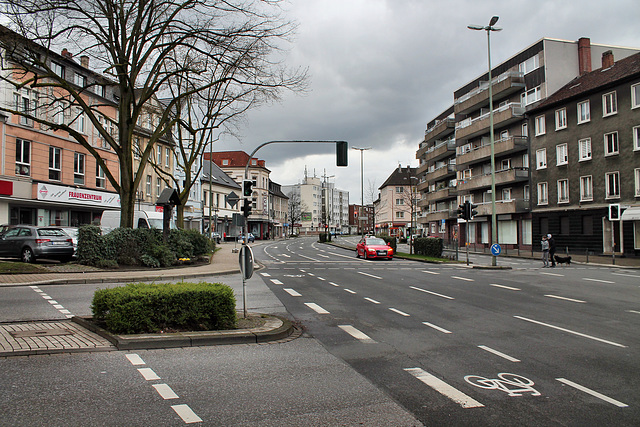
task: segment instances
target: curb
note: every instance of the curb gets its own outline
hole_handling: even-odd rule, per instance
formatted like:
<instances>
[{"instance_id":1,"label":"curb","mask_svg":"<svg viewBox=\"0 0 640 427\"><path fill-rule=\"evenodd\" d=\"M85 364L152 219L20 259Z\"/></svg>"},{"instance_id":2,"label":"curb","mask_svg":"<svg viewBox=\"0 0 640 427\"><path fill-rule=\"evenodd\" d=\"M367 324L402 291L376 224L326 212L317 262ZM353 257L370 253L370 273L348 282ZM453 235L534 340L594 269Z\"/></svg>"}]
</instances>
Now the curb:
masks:
<instances>
[{"instance_id":1,"label":"curb","mask_svg":"<svg viewBox=\"0 0 640 427\"><path fill-rule=\"evenodd\" d=\"M238 344L253 344L281 340L289 337L295 331L292 322L281 317L270 315L265 315L267 319L266 324L259 328L235 330L187 332L159 334L115 335L93 323L91 317L74 316L71 320L83 327L101 336L113 344L118 350L153 349Z\"/></svg>"}]
</instances>

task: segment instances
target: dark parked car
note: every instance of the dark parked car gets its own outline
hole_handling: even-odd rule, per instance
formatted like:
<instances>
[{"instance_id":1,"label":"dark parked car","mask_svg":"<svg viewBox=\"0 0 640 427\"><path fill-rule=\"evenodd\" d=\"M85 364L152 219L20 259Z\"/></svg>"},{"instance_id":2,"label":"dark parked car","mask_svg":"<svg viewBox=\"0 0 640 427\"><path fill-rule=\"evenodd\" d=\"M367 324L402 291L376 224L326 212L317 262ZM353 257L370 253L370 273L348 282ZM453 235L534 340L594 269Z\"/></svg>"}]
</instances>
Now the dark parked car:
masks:
<instances>
[{"instance_id":1,"label":"dark parked car","mask_svg":"<svg viewBox=\"0 0 640 427\"><path fill-rule=\"evenodd\" d=\"M35 262L37 258L56 259L66 263L71 260L74 252L73 239L58 227L41 227L26 225L18 225L10 229L0 236L0 257L20 258L24 262Z\"/></svg>"}]
</instances>

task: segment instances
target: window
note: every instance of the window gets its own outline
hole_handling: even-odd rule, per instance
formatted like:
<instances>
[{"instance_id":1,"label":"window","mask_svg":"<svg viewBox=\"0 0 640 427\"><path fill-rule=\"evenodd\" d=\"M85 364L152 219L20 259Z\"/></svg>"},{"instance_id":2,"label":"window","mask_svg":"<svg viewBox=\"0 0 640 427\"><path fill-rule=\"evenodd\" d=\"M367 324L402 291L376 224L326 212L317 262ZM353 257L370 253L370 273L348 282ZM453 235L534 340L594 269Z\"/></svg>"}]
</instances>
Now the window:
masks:
<instances>
[{"instance_id":1,"label":"window","mask_svg":"<svg viewBox=\"0 0 640 427\"><path fill-rule=\"evenodd\" d=\"M633 128L633 144L634 150L640 150L640 126L637 126Z\"/></svg>"},{"instance_id":2,"label":"window","mask_svg":"<svg viewBox=\"0 0 640 427\"><path fill-rule=\"evenodd\" d=\"M535 135L537 136L542 135L546 133L545 116L543 115L541 116L537 116L535 119Z\"/></svg>"},{"instance_id":3,"label":"window","mask_svg":"<svg viewBox=\"0 0 640 427\"><path fill-rule=\"evenodd\" d=\"M105 86L100 84L95 84L94 87L94 93L102 97L105 97Z\"/></svg>"},{"instance_id":4,"label":"window","mask_svg":"<svg viewBox=\"0 0 640 427\"><path fill-rule=\"evenodd\" d=\"M34 104L32 108L29 91L27 90L22 93L14 93L14 102L16 111L26 114L33 115L36 105ZM19 118L20 125L33 126L33 121L29 118L21 115Z\"/></svg>"},{"instance_id":5,"label":"window","mask_svg":"<svg viewBox=\"0 0 640 427\"><path fill-rule=\"evenodd\" d=\"M527 123L523 123L522 126L522 136L527 137L528 135L528 125Z\"/></svg>"},{"instance_id":6,"label":"window","mask_svg":"<svg viewBox=\"0 0 640 427\"><path fill-rule=\"evenodd\" d=\"M568 164L568 154L567 145L565 142L564 144L560 144L556 146L557 165L564 165Z\"/></svg>"},{"instance_id":7,"label":"window","mask_svg":"<svg viewBox=\"0 0 640 427\"><path fill-rule=\"evenodd\" d=\"M512 189L510 188L506 188L502 189L502 200L505 201L511 201L512 199Z\"/></svg>"},{"instance_id":8,"label":"window","mask_svg":"<svg viewBox=\"0 0 640 427\"><path fill-rule=\"evenodd\" d=\"M65 68L61 64L52 61L51 66L53 73L64 79L65 75Z\"/></svg>"},{"instance_id":9,"label":"window","mask_svg":"<svg viewBox=\"0 0 640 427\"><path fill-rule=\"evenodd\" d=\"M565 129L567 126L567 117L566 108L563 108L555 111L555 122L556 130Z\"/></svg>"},{"instance_id":10,"label":"window","mask_svg":"<svg viewBox=\"0 0 640 427\"><path fill-rule=\"evenodd\" d=\"M525 201L529 201L530 199L530 187L529 185L525 185L523 190L524 196L523 196Z\"/></svg>"},{"instance_id":11,"label":"window","mask_svg":"<svg viewBox=\"0 0 640 427\"><path fill-rule=\"evenodd\" d=\"M537 54L534 56L529 58L523 62L519 64L519 71L523 73L524 74L526 74L538 68L539 68L539 58Z\"/></svg>"},{"instance_id":12,"label":"window","mask_svg":"<svg viewBox=\"0 0 640 427\"><path fill-rule=\"evenodd\" d=\"M580 201L584 202L593 201L593 180L590 175L586 176L580 176Z\"/></svg>"},{"instance_id":13,"label":"window","mask_svg":"<svg viewBox=\"0 0 640 427\"><path fill-rule=\"evenodd\" d=\"M396 211L395 216L397 219L404 218L404 212L397 212Z\"/></svg>"},{"instance_id":14,"label":"window","mask_svg":"<svg viewBox=\"0 0 640 427\"><path fill-rule=\"evenodd\" d=\"M404 205L404 199L396 199L396 205Z\"/></svg>"},{"instance_id":15,"label":"window","mask_svg":"<svg viewBox=\"0 0 640 427\"><path fill-rule=\"evenodd\" d=\"M74 184L79 185L84 185L85 181L84 175L85 173L85 154L75 152L74 155Z\"/></svg>"},{"instance_id":16,"label":"window","mask_svg":"<svg viewBox=\"0 0 640 427\"><path fill-rule=\"evenodd\" d=\"M151 197L152 195L152 179L151 175L147 175L146 178L146 195Z\"/></svg>"},{"instance_id":17,"label":"window","mask_svg":"<svg viewBox=\"0 0 640 427\"><path fill-rule=\"evenodd\" d=\"M158 147L157 152L157 164L158 166L162 165L162 148L160 147Z\"/></svg>"},{"instance_id":18,"label":"window","mask_svg":"<svg viewBox=\"0 0 640 427\"><path fill-rule=\"evenodd\" d=\"M547 205L548 203L548 187L546 182L542 182L537 184L538 194L538 205Z\"/></svg>"},{"instance_id":19,"label":"window","mask_svg":"<svg viewBox=\"0 0 640 427\"><path fill-rule=\"evenodd\" d=\"M56 124L64 124L64 110L65 110L63 102L59 101L55 101L53 108L53 122Z\"/></svg>"},{"instance_id":20,"label":"window","mask_svg":"<svg viewBox=\"0 0 640 427\"><path fill-rule=\"evenodd\" d=\"M222 165L224 166L228 166L229 164L229 160L227 159L223 159L222 161Z\"/></svg>"},{"instance_id":21,"label":"window","mask_svg":"<svg viewBox=\"0 0 640 427\"><path fill-rule=\"evenodd\" d=\"M533 103L541 99L541 90L539 86L525 92L521 94L521 102L522 106L525 106Z\"/></svg>"},{"instance_id":22,"label":"window","mask_svg":"<svg viewBox=\"0 0 640 427\"><path fill-rule=\"evenodd\" d=\"M579 147L579 161L591 160L592 156L591 144L591 140L590 138L586 138L578 141Z\"/></svg>"},{"instance_id":23,"label":"window","mask_svg":"<svg viewBox=\"0 0 640 427\"><path fill-rule=\"evenodd\" d=\"M78 73L75 73L75 76L74 83L78 86L82 88L84 88L87 84L87 77Z\"/></svg>"},{"instance_id":24,"label":"window","mask_svg":"<svg viewBox=\"0 0 640 427\"><path fill-rule=\"evenodd\" d=\"M536 168L539 169L544 169L547 167L546 152L546 148L544 148L536 151Z\"/></svg>"},{"instance_id":25,"label":"window","mask_svg":"<svg viewBox=\"0 0 640 427\"><path fill-rule=\"evenodd\" d=\"M20 139L16 139L16 166L15 171L16 175L30 176L30 141Z\"/></svg>"},{"instance_id":26,"label":"window","mask_svg":"<svg viewBox=\"0 0 640 427\"><path fill-rule=\"evenodd\" d=\"M396 187L396 192L399 193L403 193L404 191L404 187Z\"/></svg>"},{"instance_id":27,"label":"window","mask_svg":"<svg viewBox=\"0 0 640 427\"><path fill-rule=\"evenodd\" d=\"M636 168L634 171L635 191L635 195L636 197L640 197L640 168Z\"/></svg>"},{"instance_id":28,"label":"window","mask_svg":"<svg viewBox=\"0 0 640 427\"><path fill-rule=\"evenodd\" d=\"M161 193L161 185L162 181L161 178L157 178L156 186L156 190L158 197Z\"/></svg>"},{"instance_id":29,"label":"window","mask_svg":"<svg viewBox=\"0 0 640 427\"><path fill-rule=\"evenodd\" d=\"M603 117L613 115L617 113L617 104L616 91L602 95L603 111Z\"/></svg>"},{"instance_id":30,"label":"window","mask_svg":"<svg viewBox=\"0 0 640 427\"><path fill-rule=\"evenodd\" d=\"M605 154L606 156L610 155L614 155L619 153L618 137L618 132L612 132L604 135L604 140Z\"/></svg>"},{"instance_id":31,"label":"window","mask_svg":"<svg viewBox=\"0 0 640 427\"><path fill-rule=\"evenodd\" d=\"M558 203L568 203L569 201L569 184L568 179L557 180L558 199Z\"/></svg>"},{"instance_id":32,"label":"window","mask_svg":"<svg viewBox=\"0 0 640 427\"><path fill-rule=\"evenodd\" d=\"M619 172L605 173L606 198L620 198L620 189Z\"/></svg>"},{"instance_id":33,"label":"window","mask_svg":"<svg viewBox=\"0 0 640 427\"><path fill-rule=\"evenodd\" d=\"M503 130L505 131L501 131L500 135L500 139L503 140L507 140L509 138L509 134L508 130Z\"/></svg>"},{"instance_id":34,"label":"window","mask_svg":"<svg viewBox=\"0 0 640 427\"><path fill-rule=\"evenodd\" d=\"M501 160L501 169L499 170L507 170L511 168L511 160L509 159L505 159Z\"/></svg>"},{"instance_id":35,"label":"window","mask_svg":"<svg viewBox=\"0 0 640 427\"><path fill-rule=\"evenodd\" d=\"M640 107L640 83L636 84L631 86L631 109Z\"/></svg>"},{"instance_id":36,"label":"window","mask_svg":"<svg viewBox=\"0 0 640 427\"><path fill-rule=\"evenodd\" d=\"M49 146L49 180L61 181L61 149L57 147Z\"/></svg>"},{"instance_id":37,"label":"window","mask_svg":"<svg viewBox=\"0 0 640 427\"><path fill-rule=\"evenodd\" d=\"M105 174L100 165L96 162L96 187L99 188L104 188L106 187L106 183Z\"/></svg>"},{"instance_id":38,"label":"window","mask_svg":"<svg viewBox=\"0 0 640 427\"><path fill-rule=\"evenodd\" d=\"M170 154L171 152L169 148L165 148L165 167L169 167L170 163Z\"/></svg>"},{"instance_id":39,"label":"window","mask_svg":"<svg viewBox=\"0 0 640 427\"><path fill-rule=\"evenodd\" d=\"M74 129L81 133L85 133L85 125L86 117L84 112L82 108L76 108L76 118L73 123L74 125Z\"/></svg>"},{"instance_id":40,"label":"window","mask_svg":"<svg viewBox=\"0 0 640 427\"><path fill-rule=\"evenodd\" d=\"M138 137L135 137L133 141L133 153L134 159L140 159L141 157L141 152L140 141Z\"/></svg>"},{"instance_id":41,"label":"window","mask_svg":"<svg viewBox=\"0 0 640 427\"><path fill-rule=\"evenodd\" d=\"M524 153L522 156L522 165L523 167L528 169L530 165L529 164L529 155L528 153Z\"/></svg>"},{"instance_id":42,"label":"window","mask_svg":"<svg viewBox=\"0 0 640 427\"><path fill-rule=\"evenodd\" d=\"M587 122L591 121L590 120L590 104L588 100L584 101L577 104L577 111L578 115L577 119L578 119L577 123L579 124Z\"/></svg>"}]
</instances>

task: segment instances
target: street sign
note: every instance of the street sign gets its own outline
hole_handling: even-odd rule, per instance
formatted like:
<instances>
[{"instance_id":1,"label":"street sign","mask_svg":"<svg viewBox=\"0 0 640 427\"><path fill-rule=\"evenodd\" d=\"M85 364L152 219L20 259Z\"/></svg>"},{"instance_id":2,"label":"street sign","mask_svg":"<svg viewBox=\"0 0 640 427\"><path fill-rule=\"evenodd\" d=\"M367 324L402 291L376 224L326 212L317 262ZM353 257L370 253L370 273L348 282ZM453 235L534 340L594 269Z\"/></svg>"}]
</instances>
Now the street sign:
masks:
<instances>
[{"instance_id":1,"label":"street sign","mask_svg":"<svg viewBox=\"0 0 640 427\"><path fill-rule=\"evenodd\" d=\"M501 246L498 244L496 243L492 245L490 249L493 256L499 256L501 253Z\"/></svg>"},{"instance_id":2,"label":"street sign","mask_svg":"<svg viewBox=\"0 0 640 427\"><path fill-rule=\"evenodd\" d=\"M226 197L227 202L231 207L235 207L235 206L238 202L240 199L240 198L235 192L231 191Z\"/></svg>"},{"instance_id":3,"label":"street sign","mask_svg":"<svg viewBox=\"0 0 640 427\"><path fill-rule=\"evenodd\" d=\"M253 274L253 254L250 246L246 245L243 245L240 250L239 255L239 262L241 271L244 279L250 279Z\"/></svg>"}]
</instances>

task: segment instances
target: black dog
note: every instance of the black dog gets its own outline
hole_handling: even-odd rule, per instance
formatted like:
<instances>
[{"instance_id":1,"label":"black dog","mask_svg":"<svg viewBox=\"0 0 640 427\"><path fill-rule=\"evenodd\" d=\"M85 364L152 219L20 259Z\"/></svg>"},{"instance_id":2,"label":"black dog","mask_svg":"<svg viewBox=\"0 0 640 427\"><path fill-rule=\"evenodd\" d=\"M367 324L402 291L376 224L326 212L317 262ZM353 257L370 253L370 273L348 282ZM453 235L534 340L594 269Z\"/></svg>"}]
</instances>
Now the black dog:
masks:
<instances>
[{"instance_id":1,"label":"black dog","mask_svg":"<svg viewBox=\"0 0 640 427\"><path fill-rule=\"evenodd\" d=\"M571 256L563 257L557 256L557 254L554 258L557 264L564 264L571 265Z\"/></svg>"}]
</instances>

